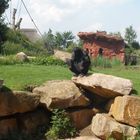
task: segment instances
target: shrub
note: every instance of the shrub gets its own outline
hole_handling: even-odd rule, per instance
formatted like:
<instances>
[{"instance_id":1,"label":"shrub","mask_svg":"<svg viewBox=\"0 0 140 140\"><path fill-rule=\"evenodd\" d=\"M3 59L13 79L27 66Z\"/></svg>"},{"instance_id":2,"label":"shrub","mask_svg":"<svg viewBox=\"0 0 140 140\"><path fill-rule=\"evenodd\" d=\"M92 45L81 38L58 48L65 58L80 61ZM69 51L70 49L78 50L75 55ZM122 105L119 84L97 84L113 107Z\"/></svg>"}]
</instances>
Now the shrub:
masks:
<instances>
[{"instance_id":1,"label":"shrub","mask_svg":"<svg viewBox=\"0 0 140 140\"><path fill-rule=\"evenodd\" d=\"M28 63L26 62L21 61L17 59L16 58L16 57L12 55L8 55L10 56L1 57L0 60L0 65L12 65L19 64Z\"/></svg>"},{"instance_id":2,"label":"shrub","mask_svg":"<svg viewBox=\"0 0 140 140\"><path fill-rule=\"evenodd\" d=\"M63 138L72 137L76 134L76 130L73 126L69 118L64 110L60 109L54 109L53 112L52 120L51 122L52 126L49 131L45 134L46 138L46 139L51 140L51 139L55 140L59 138Z\"/></svg>"},{"instance_id":3,"label":"shrub","mask_svg":"<svg viewBox=\"0 0 140 140\"><path fill-rule=\"evenodd\" d=\"M15 54L24 50L24 48L21 48L23 47L19 44L12 42L6 41L2 46L3 50L3 54L8 55Z\"/></svg>"},{"instance_id":4,"label":"shrub","mask_svg":"<svg viewBox=\"0 0 140 140\"><path fill-rule=\"evenodd\" d=\"M45 56L41 57L36 57L35 59L31 59L30 62L31 63L39 65L56 65L65 66L66 65L65 62L62 61L62 60L52 57L54 56L50 56L44 57Z\"/></svg>"}]
</instances>

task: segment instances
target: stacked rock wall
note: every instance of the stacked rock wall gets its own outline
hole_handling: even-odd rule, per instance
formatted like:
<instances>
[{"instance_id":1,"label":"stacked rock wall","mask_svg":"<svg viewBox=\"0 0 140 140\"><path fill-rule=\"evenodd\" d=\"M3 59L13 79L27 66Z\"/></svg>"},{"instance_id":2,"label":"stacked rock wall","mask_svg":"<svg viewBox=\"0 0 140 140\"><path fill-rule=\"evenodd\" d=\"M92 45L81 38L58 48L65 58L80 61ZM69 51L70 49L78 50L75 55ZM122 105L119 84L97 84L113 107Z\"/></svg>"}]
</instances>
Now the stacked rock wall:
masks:
<instances>
[{"instance_id":1,"label":"stacked rock wall","mask_svg":"<svg viewBox=\"0 0 140 140\"><path fill-rule=\"evenodd\" d=\"M91 75L82 77L73 77L72 80L57 80L49 81L38 87L35 87L32 92L22 92L16 91L4 92L1 88L0 95L0 139L3 134L7 134L10 131L14 131L16 130L27 133L35 133L37 128L40 126L49 126L50 118L51 113L53 109L65 109L72 121L76 129L82 132L87 126L90 136L88 137L87 133L80 137L75 139L85 139L83 138L92 139L107 139L111 136L117 140L123 140L124 136L134 140L138 134L138 130L136 128L140 123L140 97L130 95L133 88L133 84L130 80L117 77L109 75L95 73Z\"/></svg>"}]
</instances>

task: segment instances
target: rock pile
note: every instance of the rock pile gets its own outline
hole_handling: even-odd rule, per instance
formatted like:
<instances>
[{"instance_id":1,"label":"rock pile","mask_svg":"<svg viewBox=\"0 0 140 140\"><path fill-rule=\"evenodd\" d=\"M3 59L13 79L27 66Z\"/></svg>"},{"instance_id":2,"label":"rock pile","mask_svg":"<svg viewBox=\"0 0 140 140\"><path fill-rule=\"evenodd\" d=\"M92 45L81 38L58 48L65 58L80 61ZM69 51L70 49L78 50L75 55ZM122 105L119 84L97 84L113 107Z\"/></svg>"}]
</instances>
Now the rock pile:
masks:
<instances>
[{"instance_id":1,"label":"rock pile","mask_svg":"<svg viewBox=\"0 0 140 140\"><path fill-rule=\"evenodd\" d=\"M38 87L34 88L32 93L30 92L20 92L16 91L6 92L0 91L0 134L6 134L9 130L13 130L17 129L29 133L34 133L38 126L43 125L49 125L49 116L53 108L54 109L65 109L72 121L75 127L79 130L81 130L87 127L90 134L90 136L85 134L79 137L74 140L95 139L106 139L110 137L110 136L118 140L122 140L124 135L134 140L138 133L136 128L140 123L140 97L130 95L133 85L130 80L103 74L93 74L89 76L79 77L73 77L72 80L59 80L49 81Z\"/></svg>"}]
</instances>

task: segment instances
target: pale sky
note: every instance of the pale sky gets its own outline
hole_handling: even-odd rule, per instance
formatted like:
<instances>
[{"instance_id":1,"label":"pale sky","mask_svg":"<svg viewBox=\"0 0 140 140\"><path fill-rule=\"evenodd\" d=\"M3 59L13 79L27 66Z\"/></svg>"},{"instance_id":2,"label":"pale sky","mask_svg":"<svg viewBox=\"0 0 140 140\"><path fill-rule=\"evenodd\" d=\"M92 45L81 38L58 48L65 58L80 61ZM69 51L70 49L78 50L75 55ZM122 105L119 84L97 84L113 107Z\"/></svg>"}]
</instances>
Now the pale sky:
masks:
<instances>
[{"instance_id":1,"label":"pale sky","mask_svg":"<svg viewBox=\"0 0 140 140\"><path fill-rule=\"evenodd\" d=\"M42 34L48 31L50 27L52 29L54 33L57 31L63 32L66 31L72 31L75 36L78 32L83 31L85 31L90 32L88 31L104 30L108 32L115 32L119 31L123 34L124 33L124 29L130 25L132 25L135 30L136 31L138 36L137 41L139 41L140 43L140 0L24 0L25 3L29 11ZM17 19L22 16L23 20L21 26L21 28L34 28L34 26L29 17L23 6L24 5L20 5L21 1L22 0L12 0L12 5L10 4L11 9L12 8L18 8L17 15ZM6 13L10 20L10 10L7 10ZM21 11L20 13L20 8L21 6Z\"/></svg>"}]
</instances>

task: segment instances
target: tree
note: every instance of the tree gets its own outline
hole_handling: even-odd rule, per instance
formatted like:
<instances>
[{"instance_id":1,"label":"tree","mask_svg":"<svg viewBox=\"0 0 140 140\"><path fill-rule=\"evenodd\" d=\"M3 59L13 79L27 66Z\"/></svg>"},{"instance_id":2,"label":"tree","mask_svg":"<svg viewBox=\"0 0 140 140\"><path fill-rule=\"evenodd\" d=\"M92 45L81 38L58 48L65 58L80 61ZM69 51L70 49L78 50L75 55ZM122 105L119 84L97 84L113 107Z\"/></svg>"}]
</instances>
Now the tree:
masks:
<instances>
[{"instance_id":1,"label":"tree","mask_svg":"<svg viewBox=\"0 0 140 140\"><path fill-rule=\"evenodd\" d=\"M56 46L55 40L55 36L53 34L51 29L49 29L49 30L46 34L45 32L43 37L48 46L49 47L54 48L55 44Z\"/></svg>"},{"instance_id":2,"label":"tree","mask_svg":"<svg viewBox=\"0 0 140 140\"><path fill-rule=\"evenodd\" d=\"M8 29L6 25L4 23L4 17L3 19L2 15L8 7L8 4L9 0L0 0L0 53L2 53L2 47L1 46L4 40L5 42L6 38L6 33Z\"/></svg>"},{"instance_id":3,"label":"tree","mask_svg":"<svg viewBox=\"0 0 140 140\"><path fill-rule=\"evenodd\" d=\"M68 46L72 43L74 38L75 38L72 32L70 31L65 31L67 32L59 33L61 32L56 32L55 37L57 46L63 48L68 48Z\"/></svg>"},{"instance_id":4,"label":"tree","mask_svg":"<svg viewBox=\"0 0 140 140\"><path fill-rule=\"evenodd\" d=\"M0 19L2 15L8 7L9 5L8 4L9 0L0 0Z\"/></svg>"},{"instance_id":5,"label":"tree","mask_svg":"<svg viewBox=\"0 0 140 140\"><path fill-rule=\"evenodd\" d=\"M126 28L125 31L125 40L130 47L134 41L135 43L135 40L137 37L136 31L134 30L132 26L130 26Z\"/></svg>"}]
</instances>

